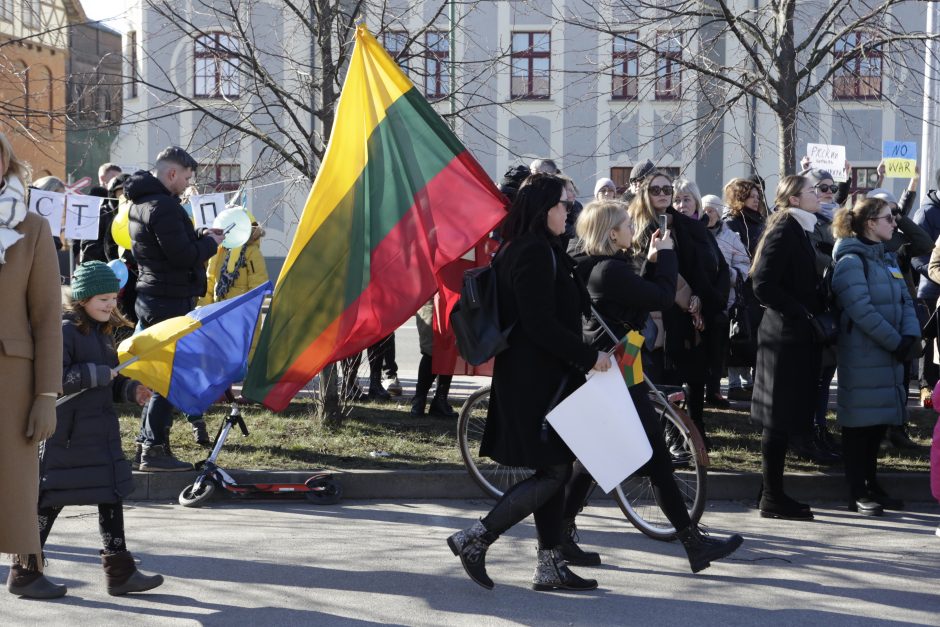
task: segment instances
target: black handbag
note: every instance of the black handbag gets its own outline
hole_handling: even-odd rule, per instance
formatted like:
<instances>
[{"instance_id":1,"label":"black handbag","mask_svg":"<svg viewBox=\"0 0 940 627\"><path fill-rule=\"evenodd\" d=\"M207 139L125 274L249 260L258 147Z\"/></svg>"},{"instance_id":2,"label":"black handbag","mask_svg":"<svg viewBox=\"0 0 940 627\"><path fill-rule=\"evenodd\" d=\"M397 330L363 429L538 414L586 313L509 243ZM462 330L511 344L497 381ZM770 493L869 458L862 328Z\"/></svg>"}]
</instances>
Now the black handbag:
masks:
<instances>
[{"instance_id":1,"label":"black handbag","mask_svg":"<svg viewBox=\"0 0 940 627\"><path fill-rule=\"evenodd\" d=\"M839 316L836 312L826 311L809 318L811 328L812 328L815 342L824 346L833 345L837 342L839 333Z\"/></svg>"}]
</instances>

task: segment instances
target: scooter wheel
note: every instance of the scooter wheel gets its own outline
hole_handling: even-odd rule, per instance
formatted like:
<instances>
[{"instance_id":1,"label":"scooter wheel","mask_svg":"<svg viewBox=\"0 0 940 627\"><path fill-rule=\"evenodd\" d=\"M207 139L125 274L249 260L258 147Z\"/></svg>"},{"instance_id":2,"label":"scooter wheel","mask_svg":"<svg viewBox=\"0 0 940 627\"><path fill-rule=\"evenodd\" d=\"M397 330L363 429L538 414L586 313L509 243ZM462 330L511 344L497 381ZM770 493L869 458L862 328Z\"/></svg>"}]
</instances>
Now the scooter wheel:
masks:
<instances>
[{"instance_id":1,"label":"scooter wheel","mask_svg":"<svg viewBox=\"0 0 940 627\"><path fill-rule=\"evenodd\" d=\"M194 491L195 484L187 485L181 492L178 498L179 504L185 507L200 507L212 497L217 486L212 482L207 480L203 482L198 491Z\"/></svg>"},{"instance_id":2,"label":"scooter wheel","mask_svg":"<svg viewBox=\"0 0 940 627\"><path fill-rule=\"evenodd\" d=\"M339 483L331 479L317 479L315 480L308 480L305 485L310 489L304 493L307 500L318 505L329 505L337 503L342 499L342 489Z\"/></svg>"}]
</instances>

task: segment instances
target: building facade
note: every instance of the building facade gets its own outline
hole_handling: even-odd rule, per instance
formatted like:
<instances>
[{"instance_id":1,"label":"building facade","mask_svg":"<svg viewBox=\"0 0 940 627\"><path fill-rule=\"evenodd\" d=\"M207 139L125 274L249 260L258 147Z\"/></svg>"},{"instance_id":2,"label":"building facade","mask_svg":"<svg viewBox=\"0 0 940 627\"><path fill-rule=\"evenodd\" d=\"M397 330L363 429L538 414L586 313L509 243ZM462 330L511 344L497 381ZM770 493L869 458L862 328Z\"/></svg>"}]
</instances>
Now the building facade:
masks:
<instances>
[{"instance_id":1,"label":"building facade","mask_svg":"<svg viewBox=\"0 0 940 627\"><path fill-rule=\"evenodd\" d=\"M0 131L9 138L17 156L31 165L34 179L50 174L65 179L66 147L66 82L68 58L67 25L86 21L80 2L69 0L0 0L0 103Z\"/></svg>"},{"instance_id":2,"label":"building facade","mask_svg":"<svg viewBox=\"0 0 940 627\"><path fill-rule=\"evenodd\" d=\"M747 99L717 105L695 77L678 63L684 55L696 55L707 30L694 37L688 31L669 27L641 28L619 17L616 10L580 0L519 2L512 0L481 1L469 5L427 0L421 3L393 0L363 7L366 23L496 181L511 166L549 156L578 184L582 201L590 197L596 178L609 177L624 186L635 163L649 158L662 169L697 181L703 193L720 194L724 182L735 176L763 175L771 191L778 180L777 122L767 107ZM287 168L244 183L270 153L250 133L234 134L185 103L196 102L220 116L236 115L230 103L243 99L259 115L291 116L293 112L275 107L275 113L245 94L225 50L242 45L220 17L194 11L186 16L200 31L193 37L183 37L144 1L132 0L125 27L125 123L113 146L114 160L126 166L148 167L158 150L173 143L191 148L201 165L202 191L245 189L249 208L269 231L262 249L276 272L291 240L311 183ZM918 140L920 135L922 87L917 69L922 59L908 59L907 71L892 71L875 56L853 63L802 106L798 151L808 143L843 144L855 169L853 185L862 192L872 186L883 140ZM283 78L285 92L304 83L301 60L313 59L309 33L297 28L279 2L257 0L250 4L255 46L267 72ZM708 49L718 63L742 55L734 41L723 40ZM900 24L924 24L923 9L904 5L895 16ZM571 17L600 12L605 29L590 27ZM885 185L898 193L906 182L889 178Z\"/></svg>"},{"instance_id":3,"label":"building facade","mask_svg":"<svg viewBox=\"0 0 940 627\"><path fill-rule=\"evenodd\" d=\"M116 136L122 113L123 77L122 35L97 22L71 24L68 29L69 53L67 64L67 80L66 104L68 114L66 156L66 176L73 181L88 176L97 184L97 171L100 164L110 161L111 144Z\"/></svg>"}]
</instances>

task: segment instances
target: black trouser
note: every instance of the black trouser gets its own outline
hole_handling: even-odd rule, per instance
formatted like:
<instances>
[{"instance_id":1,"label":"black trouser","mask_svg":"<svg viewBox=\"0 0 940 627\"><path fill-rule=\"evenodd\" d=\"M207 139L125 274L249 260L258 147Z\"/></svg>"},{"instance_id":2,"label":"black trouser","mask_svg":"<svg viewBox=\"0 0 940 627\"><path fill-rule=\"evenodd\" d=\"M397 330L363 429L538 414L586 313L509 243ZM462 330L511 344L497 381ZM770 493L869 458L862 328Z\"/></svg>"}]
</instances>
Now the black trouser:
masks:
<instances>
[{"instance_id":1,"label":"black trouser","mask_svg":"<svg viewBox=\"0 0 940 627\"><path fill-rule=\"evenodd\" d=\"M568 463L537 468L534 474L509 488L497 502L491 511L482 519L482 523L487 530L499 536L531 514L534 516L540 549L549 549L557 547L564 540L563 517L565 501L565 487L572 475L572 464Z\"/></svg>"},{"instance_id":2,"label":"black trouser","mask_svg":"<svg viewBox=\"0 0 940 627\"><path fill-rule=\"evenodd\" d=\"M817 392L817 402L814 420L815 427L826 427L827 423L828 406L830 395L830 387L836 373L837 367L834 363L833 365L822 365Z\"/></svg>"},{"instance_id":3,"label":"black trouser","mask_svg":"<svg viewBox=\"0 0 940 627\"><path fill-rule=\"evenodd\" d=\"M446 402L453 375L435 375L432 371L432 356L423 353L419 364L415 395L417 397L427 397L436 376L438 380L438 387L435 396Z\"/></svg>"},{"instance_id":4,"label":"black trouser","mask_svg":"<svg viewBox=\"0 0 940 627\"><path fill-rule=\"evenodd\" d=\"M395 359L395 335L392 333L378 342L368 349L369 353L370 368L373 368L373 360L375 360L376 367L384 371L386 378L390 379L397 376L398 368Z\"/></svg>"},{"instance_id":5,"label":"black trouser","mask_svg":"<svg viewBox=\"0 0 940 627\"><path fill-rule=\"evenodd\" d=\"M705 345L707 365L706 384L706 393L710 396L716 396L721 393L720 382L724 372L728 351L729 341L730 321L726 315L722 314L714 318L712 329L706 329L703 339Z\"/></svg>"},{"instance_id":6,"label":"black trouser","mask_svg":"<svg viewBox=\"0 0 940 627\"><path fill-rule=\"evenodd\" d=\"M113 503L98 504L98 517L99 529L105 554L112 554L121 552L126 550L125 534L122 502ZM47 507L38 509L41 546L44 546L56 519L64 507Z\"/></svg>"},{"instance_id":7,"label":"black trouser","mask_svg":"<svg viewBox=\"0 0 940 627\"><path fill-rule=\"evenodd\" d=\"M783 484L783 479L789 436L787 430L773 429L765 427L763 430L761 443L762 461L763 494L771 499L784 497Z\"/></svg>"},{"instance_id":8,"label":"black trouser","mask_svg":"<svg viewBox=\"0 0 940 627\"><path fill-rule=\"evenodd\" d=\"M141 416L141 428L137 441L147 446L167 444L167 438L173 419L174 408L167 399L155 392L149 402L144 406ZM135 306L140 328L144 329L171 318L185 315L193 309L195 302L193 298L164 298L138 293Z\"/></svg>"},{"instance_id":9,"label":"black trouser","mask_svg":"<svg viewBox=\"0 0 940 627\"><path fill-rule=\"evenodd\" d=\"M707 347L710 340L706 339L710 333L707 329L701 333L702 339L701 343L686 350L678 361L678 368L681 379L688 387L689 392L686 404L689 416L699 429L702 435L706 435L703 421L706 374L708 363L708 354Z\"/></svg>"},{"instance_id":10,"label":"black trouser","mask_svg":"<svg viewBox=\"0 0 940 627\"><path fill-rule=\"evenodd\" d=\"M690 527L691 521L682 494L675 479L673 466L664 435L664 427L656 410L649 400L646 383L630 387L630 393L653 451L650 460L635 473L649 477L657 503L673 526L680 531ZM572 477L565 489L566 495L563 520L573 520L586 502L590 491L593 487L593 479L580 462L575 462Z\"/></svg>"},{"instance_id":11,"label":"black trouser","mask_svg":"<svg viewBox=\"0 0 940 627\"><path fill-rule=\"evenodd\" d=\"M876 425L865 427L842 427L842 442L845 473L850 493L850 499L854 500L867 494L869 489L877 484L876 474L877 470L877 460L880 444L887 430L887 425Z\"/></svg>"},{"instance_id":12,"label":"black trouser","mask_svg":"<svg viewBox=\"0 0 940 627\"><path fill-rule=\"evenodd\" d=\"M932 391L940 378L940 366L934 363L934 356L937 349L937 339L927 339L926 346L921 363L920 379L919 384L921 388L927 388ZM924 303L928 311L928 319L933 314L936 309L936 299L926 299Z\"/></svg>"}]
</instances>

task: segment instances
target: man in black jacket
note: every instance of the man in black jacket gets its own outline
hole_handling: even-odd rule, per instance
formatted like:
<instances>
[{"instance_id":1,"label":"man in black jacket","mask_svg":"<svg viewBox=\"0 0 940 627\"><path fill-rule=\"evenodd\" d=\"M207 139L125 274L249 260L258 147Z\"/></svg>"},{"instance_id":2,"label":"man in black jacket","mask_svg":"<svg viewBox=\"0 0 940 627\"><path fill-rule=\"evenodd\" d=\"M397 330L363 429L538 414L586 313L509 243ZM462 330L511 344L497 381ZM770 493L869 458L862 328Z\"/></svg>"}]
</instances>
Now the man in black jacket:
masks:
<instances>
[{"instance_id":1,"label":"man in black jacket","mask_svg":"<svg viewBox=\"0 0 940 627\"><path fill-rule=\"evenodd\" d=\"M137 171L125 184L125 195L132 203L130 210L130 231L133 255L139 266L135 311L142 329L167 319L184 315L193 309L198 298L206 293L206 262L217 253L218 246L224 237L221 230L204 228L197 233L178 196L188 187L197 167L196 161L180 147L169 147L158 155L153 172ZM192 469L192 465L176 459L168 449L168 437L174 410L168 400L155 393L142 414L141 431L137 441L141 446L140 471L179 471Z\"/></svg>"}]
</instances>

